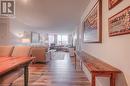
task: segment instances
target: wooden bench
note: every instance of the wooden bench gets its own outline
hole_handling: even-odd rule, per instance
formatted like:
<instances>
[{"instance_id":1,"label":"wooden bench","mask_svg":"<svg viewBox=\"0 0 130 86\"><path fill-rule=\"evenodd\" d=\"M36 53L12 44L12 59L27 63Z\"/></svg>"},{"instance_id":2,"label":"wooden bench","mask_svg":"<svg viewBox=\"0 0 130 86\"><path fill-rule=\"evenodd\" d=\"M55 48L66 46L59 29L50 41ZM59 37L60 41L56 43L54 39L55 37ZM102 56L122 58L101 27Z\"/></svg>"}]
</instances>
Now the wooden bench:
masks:
<instances>
[{"instance_id":1,"label":"wooden bench","mask_svg":"<svg viewBox=\"0 0 130 86\"><path fill-rule=\"evenodd\" d=\"M110 77L110 86L115 86L116 75L121 72L121 71L116 68L115 68L108 64L90 55L82 51L80 52L77 51L76 54L76 59L78 56L78 58L81 62L82 65L83 63L90 72L92 76L91 86L96 86L96 77Z\"/></svg>"}]
</instances>

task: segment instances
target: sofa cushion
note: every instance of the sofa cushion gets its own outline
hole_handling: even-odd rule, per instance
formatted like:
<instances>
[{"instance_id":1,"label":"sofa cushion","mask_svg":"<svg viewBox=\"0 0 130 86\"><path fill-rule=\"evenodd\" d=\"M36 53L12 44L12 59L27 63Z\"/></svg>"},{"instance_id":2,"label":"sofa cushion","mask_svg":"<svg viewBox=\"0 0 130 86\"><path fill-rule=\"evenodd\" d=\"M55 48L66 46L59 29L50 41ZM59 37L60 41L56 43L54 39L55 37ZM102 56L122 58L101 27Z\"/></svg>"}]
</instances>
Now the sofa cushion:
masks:
<instances>
[{"instance_id":1,"label":"sofa cushion","mask_svg":"<svg viewBox=\"0 0 130 86\"><path fill-rule=\"evenodd\" d=\"M14 47L12 46L0 46L0 57L6 57L10 56L12 52Z\"/></svg>"},{"instance_id":2,"label":"sofa cushion","mask_svg":"<svg viewBox=\"0 0 130 86\"><path fill-rule=\"evenodd\" d=\"M15 46L13 52L11 56L16 57L29 56L30 51L31 47L29 46Z\"/></svg>"}]
</instances>

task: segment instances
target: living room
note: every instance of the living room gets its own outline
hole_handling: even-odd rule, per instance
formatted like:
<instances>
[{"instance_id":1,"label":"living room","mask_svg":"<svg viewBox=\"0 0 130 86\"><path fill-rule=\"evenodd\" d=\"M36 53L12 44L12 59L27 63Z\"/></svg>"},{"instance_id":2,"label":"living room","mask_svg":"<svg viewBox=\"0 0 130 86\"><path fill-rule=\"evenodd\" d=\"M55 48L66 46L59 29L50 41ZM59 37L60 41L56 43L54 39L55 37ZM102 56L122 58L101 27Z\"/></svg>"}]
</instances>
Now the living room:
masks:
<instances>
[{"instance_id":1,"label":"living room","mask_svg":"<svg viewBox=\"0 0 130 86\"><path fill-rule=\"evenodd\" d=\"M129 53L130 49L129 45L130 41L130 0L0 0L0 63L0 86L129 86L130 84L130 62L129 64L130 57Z\"/></svg>"}]
</instances>

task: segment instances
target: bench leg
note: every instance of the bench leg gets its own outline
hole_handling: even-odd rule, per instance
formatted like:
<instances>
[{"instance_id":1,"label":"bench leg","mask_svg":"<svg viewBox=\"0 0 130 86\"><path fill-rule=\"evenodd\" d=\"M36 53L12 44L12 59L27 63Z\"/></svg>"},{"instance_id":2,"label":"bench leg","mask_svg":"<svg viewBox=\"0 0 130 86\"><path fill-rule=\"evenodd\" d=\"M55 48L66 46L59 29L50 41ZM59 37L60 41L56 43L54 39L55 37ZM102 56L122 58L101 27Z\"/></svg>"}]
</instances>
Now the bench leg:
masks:
<instances>
[{"instance_id":1,"label":"bench leg","mask_svg":"<svg viewBox=\"0 0 130 86\"><path fill-rule=\"evenodd\" d=\"M28 86L28 65L27 65L25 66L24 67L24 86Z\"/></svg>"},{"instance_id":2,"label":"bench leg","mask_svg":"<svg viewBox=\"0 0 130 86\"><path fill-rule=\"evenodd\" d=\"M81 63L81 71L83 71L82 64L82 60Z\"/></svg>"},{"instance_id":3,"label":"bench leg","mask_svg":"<svg viewBox=\"0 0 130 86\"><path fill-rule=\"evenodd\" d=\"M115 86L115 84L116 74L112 73L114 74L111 74L110 81L110 86Z\"/></svg>"},{"instance_id":4,"label":"bench leg","mask_svg":"<svg viewBox=\"0 0 130 86\"><path fill-rule=\"evenodd\" d=\"M75 56L75 71L76 69L77 63L76 60L77 62L76 58L76 54Z\"/></svg>"},{"instance_id":5,"label":"bench leg","mask_svg":"<svg viewBox=\"0 0 130 86\"><path fill-rule=\"evenodd\" d=\"M92 74L92 79L91 86L96 86L96 81L95 74Z\"/></svg>"}]
</instances>

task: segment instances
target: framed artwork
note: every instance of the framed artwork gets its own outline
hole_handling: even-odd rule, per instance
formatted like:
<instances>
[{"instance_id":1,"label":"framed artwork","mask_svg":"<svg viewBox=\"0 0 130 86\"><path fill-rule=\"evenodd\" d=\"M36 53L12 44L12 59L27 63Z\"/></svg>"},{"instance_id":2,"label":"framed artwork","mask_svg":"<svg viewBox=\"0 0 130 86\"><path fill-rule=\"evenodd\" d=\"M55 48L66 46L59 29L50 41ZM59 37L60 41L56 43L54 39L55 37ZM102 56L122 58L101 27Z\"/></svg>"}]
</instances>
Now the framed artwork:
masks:
<instances>
[{"instance_id":1,"label":"framed artwork","mask_svg":"<svg viewBox=\"0 0 130 86\"><path fill-rule=\"evenodd\" d=\"M101 43L102 41L102 4L101 0L98 0L97 2L88 14L85 19L83 23L83 41L87 43Z\"/></svg>"},{"instance_id":2,"label":"framed artwork","mask_svg":"<svg viewBox=\"0 0 130 86\"><path fill-rule=\"evenodd\" d=\"M40 34L36 32L32 32L31 35L31 42L34 43L38 43L40 40Z\"/></svg>"},{"instance_id":3,"label":"framed artwork","mask_svg":"<svg viewBox=\"0 0 130 86\"><path fill-rule=\"evenodd\" d=\"M31 39L31 32L25 31L24 32L24 38L28 38Z\"/></svg>"},{"instance_id":4,"label":"framed artwork","mask_svg":"<svg viewBox=\"0 0 130 86\"><path fill-rule=\"evenodd\" d=\"M128 7L116 14L110 18L109 19L109 35L110 37L113 36L121 35L128 34L130 33L130 6L128 6Z\"/></svg>"},{"instance_id":5,"label":"framed artwork","mask_svg":"<svg viewBox=\"0 0 130 86\"><path fill-rule=\"evenodd\" d=\"M122 1L124 0L108 0L109 5L108 3L109 9L109 10L116 6L118 4Z\"/></svg>"}]
</instances>

